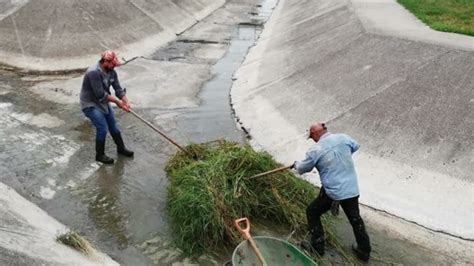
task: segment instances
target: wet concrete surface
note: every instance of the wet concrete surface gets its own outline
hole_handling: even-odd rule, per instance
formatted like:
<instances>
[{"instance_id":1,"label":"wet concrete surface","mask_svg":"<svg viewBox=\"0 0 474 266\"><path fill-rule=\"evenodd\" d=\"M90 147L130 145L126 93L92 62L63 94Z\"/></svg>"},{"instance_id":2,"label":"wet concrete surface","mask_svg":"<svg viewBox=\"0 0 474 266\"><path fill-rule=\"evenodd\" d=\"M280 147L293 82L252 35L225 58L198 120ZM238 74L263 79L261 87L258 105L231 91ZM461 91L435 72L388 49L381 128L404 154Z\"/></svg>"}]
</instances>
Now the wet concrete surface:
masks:
<instances>
[{"instance_id":1,"label":"wet concrete surface","mask_svg":"<svg viewBox=\"0 0 474 266\"><path fill-rule=\"evenodd\" d=\"M0 146L0 181L11 187L64 224L82 234L98 248L120 263L126 265L167 265L191 262L170 244L172 238L166 215L167 178L163 169L168 160L177 149L133 116L116 110L116 118L122 130L126 144L135 151L136 156L132 158L117 157L111 137L107 139L106 153L116 159L116 163L111 166L94 163L94 131L89 122L80 111L75 99L79 89L74 81L70 87L61 85L62 80L81 80L81 75L55 76L21 76L4 70L0 75ZM198 104L176 108L163 106L155 107L149 104L136 105L135 110L146 119L152 122L182 145L222 138L243 142L246 136L237 128L229 103L229 92L232 82L232 74L240 64L256 37L256 30L252 25L258 18L258 8L254 0L243 3L231 1L201 23L203 28L212 29L213 36L220 36L220 41L187 42L182 40L196 40L201 28L199 23L176 41L159 50L147 60L171 63L176 60L175 53L182 54L177 65L195 65L201 68L208 68L208 82L202 84L198 95L194 95ZM37 94L37 89L30 89L40 82L56 84L49 94ZM198 262L203 265L215 264L216 258L201 257ZM189 76L181 78L197 79Z\"/></svg>"},{"instance_id":2,"label":"wet concrete surface","mask_svg":"<svg viewBox=\"0 0 474 266\"><path fill-rule=\"evenodd\" d=\"M0 260L0 264L3 265L12 265L11 262L15 261L15 265L46 265L46 262L42 260L38 259L34 259L25 257L21 254L17 252L6 249L0 247L0 255L1 253Z\"/></svg>"},{"instance_id":3,"label":"wet concrete surface","mask_svg":"<svg viewBox=\"0 0 474 266\"><path fill-rule=\"evenodd\" d=\"M204 87L199 96L201 100L199 107L188 110L177 117L177 128L187 133L189 141L198 143L221 139L231 140L239 142L243 142L245 137L242 131L238 129L233 114L230 104L229 95L230 89L232 85L232 75L241 63L245 56L249 47L256 41L256 32L254 26L239 25L233 34L226 55L214 65L212 73L214 73L213 78Z\"/></svg>"}]
</instances>

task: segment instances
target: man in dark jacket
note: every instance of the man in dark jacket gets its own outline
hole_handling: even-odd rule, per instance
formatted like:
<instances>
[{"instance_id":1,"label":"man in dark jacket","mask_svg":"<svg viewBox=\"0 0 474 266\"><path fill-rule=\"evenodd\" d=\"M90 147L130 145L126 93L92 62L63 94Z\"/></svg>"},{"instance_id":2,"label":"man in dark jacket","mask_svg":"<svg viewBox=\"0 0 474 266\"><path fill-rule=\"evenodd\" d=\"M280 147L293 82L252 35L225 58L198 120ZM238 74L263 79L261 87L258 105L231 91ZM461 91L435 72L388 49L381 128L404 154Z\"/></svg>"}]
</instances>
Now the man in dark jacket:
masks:
<instances>
[{"instance_id":1,"label":"man in dark jacket","mask_svg":"<svg viewBox=\"0 0 474 266\"><path fill-rule=\"evenodd\" d=\"M120 108L128 112L130 111L130 106L125 90L120 85L117 74L114 68L121 64L115 51L106 51L102 53L99 63L89 67L84 76L80 96L80 100L81 108L84 113L91 121L96 129L96 161L108 164L113 164L114 160L105 154L105 144L107 131L110 131L112 137L117 146L118 153L129 157L134 155L133 151L128 150L125 146L119 129L116 123L113 110L108 102L113 102ZM115 92L115 97L110 93L110 86L112 86Z\"/></svg>"},{"instance_id":2,"label":"man in dark jacket","mask_svg":"<svg viewBox=\"0 0 474 266\"><path fill-rule=\"evenodd\" d=\"M322 186L318 196L307 208L306 212L309 229L311 233L311 245L320 255L324 255L324 247L325 239L320 217L331 208L334 201L339 201L353 229L357 244L354 244L352 248L360 260L368 261L370 256L371 249L370 240L359 212L358 200L359 192L356 173L352 158L352 154L359 149L359 144L349 136L345 134L333 134L328 131L324 123L314 123L310 128L309 137L316 142L307 152L304 160L295 162L293 168L300 174L308 172L315 168L319 171Z\"/></svg>"}]
</instances>

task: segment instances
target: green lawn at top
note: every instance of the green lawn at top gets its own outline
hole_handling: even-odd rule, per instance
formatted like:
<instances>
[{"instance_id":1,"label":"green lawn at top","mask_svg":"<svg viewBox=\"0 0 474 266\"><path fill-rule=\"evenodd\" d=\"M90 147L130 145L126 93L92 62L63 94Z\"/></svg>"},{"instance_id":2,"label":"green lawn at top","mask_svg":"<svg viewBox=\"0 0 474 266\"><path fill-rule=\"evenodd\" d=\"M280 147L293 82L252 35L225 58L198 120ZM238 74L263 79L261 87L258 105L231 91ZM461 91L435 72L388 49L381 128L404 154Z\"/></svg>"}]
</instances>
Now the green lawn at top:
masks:
<instances>
[{"instance_id":1,"label":"green lawn at top","mask_svg":"<svg viewBox=\"0 0 474 266\"><path fill-rule=\"evenodd\" d=\"M474 0L398 0L398 2L404 6L417 17L432 28L439 31L452 32L474 36Z\"/></svg>"},{"instance_id":2,"label":"green lawn at top","mask_svg":"<svg viewBox=\"0 0 474 266\"><path fill-rule=\"evenodd\" d=\"M233 224L234 220L243 217L248 217L252 224L272 224L285 227L290 230L295 230L294 240L307 234L305 208L315 198L317 190L313 185L297 177L290 170L252 179L247 178L254 175L281 167L268 153L254 151L250 146L222 140L202 144L191 144L185 148L197 156L197 160L182 152L178 152L167 164L166 169L170 182L168 189L168 212L176 240L175 244L188 255L195 256L223 247L234 248L243 240ZM349 258L341 249L331 230L331 218L328 214L323 220L327 230L328 243L345 258Z\"/></svg>"}]
</instances>

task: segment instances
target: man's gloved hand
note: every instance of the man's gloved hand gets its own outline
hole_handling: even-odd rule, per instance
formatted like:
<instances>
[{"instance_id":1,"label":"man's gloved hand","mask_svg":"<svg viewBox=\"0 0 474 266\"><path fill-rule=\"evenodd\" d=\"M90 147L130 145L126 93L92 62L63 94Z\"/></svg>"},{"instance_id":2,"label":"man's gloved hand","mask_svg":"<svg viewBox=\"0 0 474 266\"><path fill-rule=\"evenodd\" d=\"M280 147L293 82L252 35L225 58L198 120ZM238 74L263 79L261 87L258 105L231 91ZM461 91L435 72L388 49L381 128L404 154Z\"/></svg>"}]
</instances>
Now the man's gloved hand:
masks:
<instances>
[{"instance_id":1,"label":"man's gloved hand","mask_svg":"<svg viewBox=\"0 0 474 266\"><path fill-rule=\"evenodd\" d=\"M290 168L291 169L295 169L296 165L296 161L294 161Z\"/></svg>"}]
</instances>

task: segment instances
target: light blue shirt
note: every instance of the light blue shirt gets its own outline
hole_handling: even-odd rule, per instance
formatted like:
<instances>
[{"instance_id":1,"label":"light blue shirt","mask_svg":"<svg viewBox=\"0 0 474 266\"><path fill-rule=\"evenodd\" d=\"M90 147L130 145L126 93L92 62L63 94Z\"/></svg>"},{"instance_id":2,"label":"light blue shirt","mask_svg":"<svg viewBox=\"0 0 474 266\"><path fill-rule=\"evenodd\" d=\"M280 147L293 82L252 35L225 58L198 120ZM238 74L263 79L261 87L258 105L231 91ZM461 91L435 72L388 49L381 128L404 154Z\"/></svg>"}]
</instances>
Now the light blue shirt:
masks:
<instances>
[{"instance_id":1,"label":"light blue shirt","mask_svg":"<svg viewBox=\"0 0 474 266\"><path fill-rule=\"evenodd\" d=\"M301 174L311 171L314 167L318 170L322 184L328 196L334 200L341 200L351 198L359 195L357 177L352 158L352 153L356 152L360 146L356 141L346 134L332 134L327 132L307 151L305 160L295 162L295 169Z\"/></svg>"}]
</instances>

